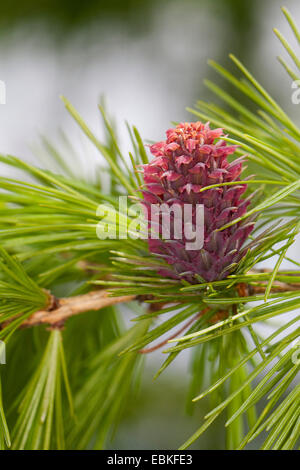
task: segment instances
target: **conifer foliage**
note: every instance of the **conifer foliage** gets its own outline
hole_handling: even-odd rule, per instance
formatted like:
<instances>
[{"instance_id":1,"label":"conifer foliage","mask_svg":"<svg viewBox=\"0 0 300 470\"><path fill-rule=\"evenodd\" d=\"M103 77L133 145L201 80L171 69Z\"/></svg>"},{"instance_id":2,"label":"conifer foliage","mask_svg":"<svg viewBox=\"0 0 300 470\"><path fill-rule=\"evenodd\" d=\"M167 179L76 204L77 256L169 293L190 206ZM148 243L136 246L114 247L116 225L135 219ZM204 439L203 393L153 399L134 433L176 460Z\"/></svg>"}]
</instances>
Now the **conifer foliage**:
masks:
<instances>
[{"instance_id":1,"label":"conifer foliage","mask_svg":"<svg viewBox=\"0 0 300 470\"><path fill-rule=\"evenodd\" d=\"M299 446L300 412L299 355L300 262L288 253L300 230L300 131L297 125L237 58L230 56L237 68L236 75L212 61L213 68L250 103L248 107L211 81L205 82L220 104L199 101L191 111L198 122L178 125L167 132L167 139L150 147L154 158L149 161L147 148L135 127L127 126L133 147L127 156L121 151L114 126L103 105L99 105L105 131L105 141L101 142L66 98L62 98L67 110L97 149L101 158L91 181L75 175L80 160L72 148L70 160L45 138L44 144L51 162L45 169L9 155L0 155L0 162L11 169L11 177L0 176L0 362L5 362L2 348L6 348L6 364L0 364L0 449L102 449L108 447L129 402L138 393L145 355L161 346L162 364L156 374L156 380L187 348L191 353L191 375L188 390L188 408L193 411L203 399L210 408L195 430L174 444L182 449L201 444L201 436L220 416L227 430L223 448L242 449L250 445L263 449L293 449ZM205 211L204 245L200 250L186 252L178 240L148 240L138 237L136 205L126 211L119 207L119 196L143 202L145 207L159 202L202 203ZM291 67L284 58L279 60L288 73L287 87L300 76L299 57L280 32L274 31L294 63ZM300 33L290 13L282 10L299 45ZM112 234L116 229L116 236L98 237L98 232ZM267 262L272 269L261 269L261 262ZM245 153L248 167L241 173Z\"/></svg>"}]
</instances>

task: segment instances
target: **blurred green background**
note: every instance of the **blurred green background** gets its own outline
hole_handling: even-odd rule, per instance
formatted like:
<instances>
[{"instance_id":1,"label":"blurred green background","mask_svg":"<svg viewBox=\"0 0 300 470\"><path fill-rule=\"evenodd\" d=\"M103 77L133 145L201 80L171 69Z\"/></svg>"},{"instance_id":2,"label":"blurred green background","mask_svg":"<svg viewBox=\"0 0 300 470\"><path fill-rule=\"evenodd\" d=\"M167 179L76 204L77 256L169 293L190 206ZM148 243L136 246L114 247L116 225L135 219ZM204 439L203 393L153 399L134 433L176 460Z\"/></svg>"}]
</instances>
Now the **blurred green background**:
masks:
<instances>
[{"instance_id":1,"label":"blurred green background","mask_svg":"<svg viewBox=\"0 0 300 470\"><path fill-rule=\"evenodd\" d=\"M287 36L289 29L280 11L281 0L91 0L84 2L77 0L12 0L0 3L0 79L6 83L7 103L0 106L0 133L1 151L32 159L32 150L41 132L56 141L59 129L64 129L81 156L86 178L92 174L93 169L84 164L87 153L99 158L95 151L78 130L65 111L59 99L60 94L66 95L82 114L93 129L101 135L100 121L96 106L100 95L105 94L111 111L120 127L119 134L126 149L127 139L122 124L124 119L137 125L145 139L162 139L164 131L172 120L179 121L190 118L185 109L199 99L211 99L202 82L205 77L220 81L206 64L210 57L231 68L227 53L232 52L237 55L263 84L293 116L297 116L298 109L291 105L291 83L276 61L276 55L282 54L281 46L272 33L272 27L276 25ZM161 352L157 352L147 359L145 378L142 382L138 399L128 405L126 415L112 444L111 448L173 448L180 445L198 426L205 412L205 404L197 407L192 417L184 413L189 375L187 353L156 382L151 381L155 371L164 359ZM221 424L209 431L194 447L210 449L223 448L223 430ZM300 4L298 0L286 0L285 4L297 20L300 16Z\"/></svg>"}]
</instances>

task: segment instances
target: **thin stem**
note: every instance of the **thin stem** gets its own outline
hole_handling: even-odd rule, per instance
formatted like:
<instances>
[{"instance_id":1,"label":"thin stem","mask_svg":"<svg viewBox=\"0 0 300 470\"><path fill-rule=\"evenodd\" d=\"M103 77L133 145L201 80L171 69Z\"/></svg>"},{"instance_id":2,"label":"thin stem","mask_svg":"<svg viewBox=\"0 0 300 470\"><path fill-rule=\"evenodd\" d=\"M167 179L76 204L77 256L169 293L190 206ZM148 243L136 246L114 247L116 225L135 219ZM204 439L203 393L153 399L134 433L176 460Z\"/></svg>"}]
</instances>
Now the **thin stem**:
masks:
<instances>
[{"instance_id":1,"label":"thin stem","mask_svg":"<svg viewBox=\"0 0 300 470\"><path fill-rule=\"evenodd\" d=\"M53 327L61 327L68 318L91 310L96 311L106 307L121 303L125 303L140 298L136 295L128 295L113 297L110 292L103 289L103 290L92 291L83 295L57 299L49 293L49 303L46 309L37 311L34 313L22 323L21 327L31 327L36 325L47 324ZM249 285L246 283L241 283L237 285L238 292L241 298L246 297L250 297L259 293L264 293L267 285L266 281L262 281L255 285ZM289 292L296 291L300 291L300 283L287 283L278 281L274 281L271 289L271 293ZM10 322L3 322L0 326L3 328ZM261 272L261 270L257 271L252 270L248 273Z\"/></svg>"},{"instance_id":2,"label":"thin stem","mask_svg":"<svg viewBox=\"0 0 300 470\"><path fill-rule=\"evenodd\" d=\"M65 320L72 316L92 310L96 311L106 307L120 303L128 302L136 298L133 296L129 296L111 297L108 291L102 290L97 291L93 291L83 295L66 298L62 298L57 300L55 308L51 310L44 310L36 312L23 322L22 327L29 327L41 324L48 324L54 326L62 325Z\"/></svg>"}]
</instances>

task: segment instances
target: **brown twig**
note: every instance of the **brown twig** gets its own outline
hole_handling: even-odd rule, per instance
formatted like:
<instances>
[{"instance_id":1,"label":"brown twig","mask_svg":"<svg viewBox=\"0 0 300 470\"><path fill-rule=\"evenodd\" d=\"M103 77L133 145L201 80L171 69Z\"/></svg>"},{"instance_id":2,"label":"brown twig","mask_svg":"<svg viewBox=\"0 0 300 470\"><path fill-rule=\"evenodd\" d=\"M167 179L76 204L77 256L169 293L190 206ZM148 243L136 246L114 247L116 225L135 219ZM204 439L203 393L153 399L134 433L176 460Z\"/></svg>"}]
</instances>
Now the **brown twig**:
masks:
<instances>
[{"instance_id":1,"label":"brown twig","mask_svg":"<svg viewBox=\"0 0 300 470\"><path fill-rule=\"evenodd\" d=\"M158 349L159 349L168 343L168 341L178 336L193 323L201 316L202 312L201 312L194 316L177 331L169 337L156 345L152 347L146 348L139 350L140 355L141 354L147 354L153 352Z\"/></svg>"},{"instance_id":2,"label":"brown twig","mask_svg":"<svg viewBox=\"0 0 300 470\"><path fill-rule=\"evenodd\" d=\"M110 297L108 292L104 290L100 290L96 291L93 291L87 294L66 298L57 299L57 301L54 309L38 311L31 315L28 319L23 322L22 327L28 327L42 324L46 324L54 326L59 326L67 319L72 316L92 310L99 310L106 307L120 303L128 302L136 298L133 296Z\"/></svg>"},{"instance_id":3,"label":"brown twig","mask_svg":"<svg viewBox=\"0 0 300 470\"><path fill-rule=\"evenodd\" d=\"M190 319L177 331L166 339L156 345L152 347L146 348L139 350L139 353L143 354L147 354L157 350L158 349L159 349L165 345L172 339L176 338L177 337L188 328L191 324L195 323L198 318L204 315L210 310L209 308L205 308ZM208 321L209 323L213 324L221 320L222 320L228 316L228 311L224 310L220 310L212 316Z\"/></svg>"},{"instance_id":4,"label":"brown twig","mask_svg":"<svg viewBox=\"0 0 300 470\"><path fill-rule=\"evenodd\" d=\"M251 284L241 283L237 284L237 290L238 294L242 297L252 296L252 295L265 293L266 288L268 283L267 281L259 281L256 283ZM275 280L272 285L271 293L290 292L295 291L300 291L300 283L286 283L281 281ZM248 272L248 274L255 273L253 274L259 273L263 273L272 272L272 270L266 269L261 269L259 270L253 270Z\"/></svg>"},{"instance_id":5,"label":"brown twig","mask_svg":"<svg viewBox=\"0 0 300 470\"><path fill-rule=\"evenodd\" d=\"M296 291L300 291L300 284L294 283L296 284L288 283L288 284L283 282L277 281L275 281L272 286L271 293L288 292ZM252 286L249 287L251 287L252 295L254 294L265 293L266 287L265 285L256 285Z\"/></svg>"},{"instance_id":6,"label":"brown twig","mask_svg":"<svg viewBox=\"0 0 300 470\"><path fill-rule=\"evenodd\" d=\"M22 327L29 327L42 324L47 324L53 327L58 327L63 325L66 319L72 316L92 310L96 311L108 306L128 302L135 299L142 300L147 300L149 296L145 298L132 295L126 295L118 297L111 297L108 291L102 290L98 290L82 295L66 298L57 299L49 293L49 306L43 310L38 311L33 314L26 320L22 323ZM262 281L258 284L254 285L250 285L242 283L237 285L237 291L241 297L246 297L261 293L264 293L267 285L267 281ZM272 286L271 293L288 292L300 290L300 283L286 283L275 280ZM7 325L3 323L0 325L2 328ZM265 270L258 270L257 272L265 272Z\"/></svg>"}]
</instances>

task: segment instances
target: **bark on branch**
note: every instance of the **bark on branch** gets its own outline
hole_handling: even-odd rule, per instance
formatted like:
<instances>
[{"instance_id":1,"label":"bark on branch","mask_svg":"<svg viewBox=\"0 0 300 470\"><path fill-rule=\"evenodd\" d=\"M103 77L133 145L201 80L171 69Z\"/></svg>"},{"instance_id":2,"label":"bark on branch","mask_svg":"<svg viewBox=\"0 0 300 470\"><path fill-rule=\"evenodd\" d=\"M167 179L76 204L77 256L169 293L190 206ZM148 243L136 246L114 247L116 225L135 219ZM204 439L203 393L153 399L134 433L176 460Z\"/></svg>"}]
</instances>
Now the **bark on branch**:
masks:
<instances>
[{"instance_id":1,"label":"bark on branch","mask_svg":"<svg viewBox=\"0 0 300 470\"><path fill-rule=\"evenodd\" d=\"M63 324L65 320L72 316L92 310L99 310L105 307L133 300L136 296L131 296L109 297L109 293L104 290L99 290L97 291L93 291L87 294L66 298L56 299L56 301L52 303L53 307L49 310L42 310L36 312L23 322L22 326L27 327L33 326L41 324L46 324L54 326L58 326Z\"/></svg>"},{"instance_id":2,"label":"bark on branch","mask_svg":"<svg viewBox=\"0 0 300 470\"><path fill-rule=\"evenodd\" d=\"M22 323L22 327L29 327L42 324L46 324L55 327L61 327L69 317L92 310L96 311L109 306L128 302L137 298L135 295L127 295L116 297L111 297L107 291L103 290L97 290L86 294L72 297L58 299L50 295L48 309L38 311L33 314L26 320ZM241 297L246 297L265 292L265 289L267 285L267 281L261 281L258 285L238 284L237 291ZM272 285L271 293L288 292L300 290L300 283L287 283L276 281ZM6 326L2 323L1 328ZM255 272L264 272L262 270Z\"/></svg>"}]
</instances>

